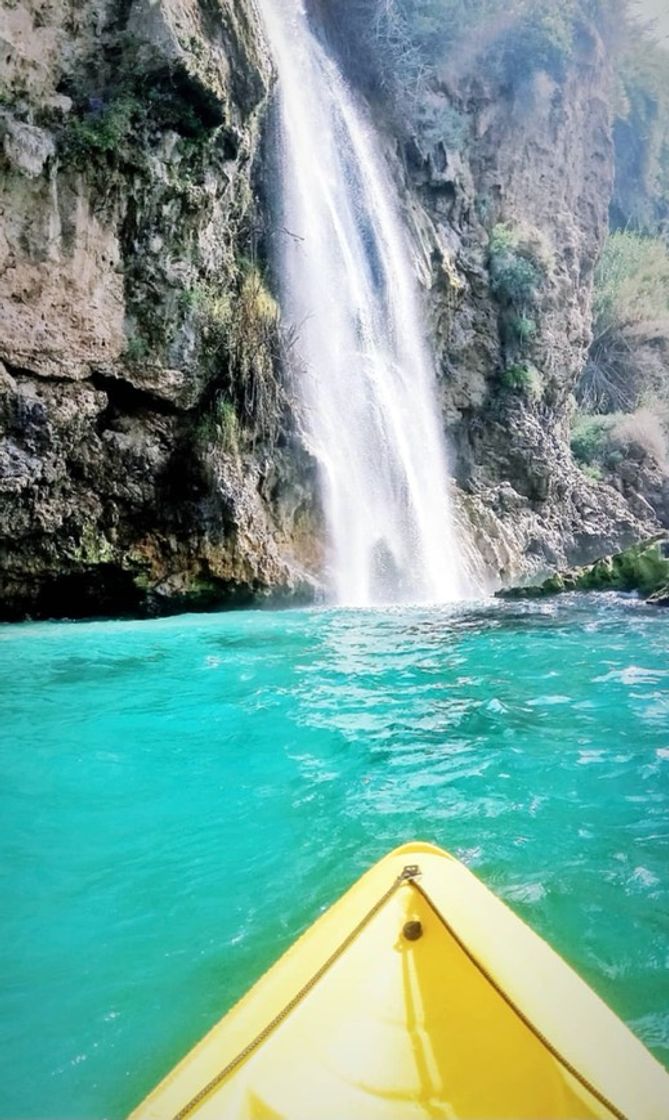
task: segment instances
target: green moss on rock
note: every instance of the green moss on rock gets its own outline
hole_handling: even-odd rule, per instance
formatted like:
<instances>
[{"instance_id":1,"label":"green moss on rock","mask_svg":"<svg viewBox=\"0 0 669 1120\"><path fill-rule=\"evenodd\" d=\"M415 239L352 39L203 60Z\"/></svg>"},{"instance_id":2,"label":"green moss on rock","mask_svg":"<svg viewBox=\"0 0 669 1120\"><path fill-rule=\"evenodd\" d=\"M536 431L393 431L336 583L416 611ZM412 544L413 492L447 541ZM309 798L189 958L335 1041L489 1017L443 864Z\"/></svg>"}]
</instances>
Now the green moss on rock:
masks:
<instances>
[{"instance_id":1,"label":"green moss on rock","mask_svg":"<svg viewBox=\"0 0 669 1120\"><path fill-rule=\"evenodd\" d=\"M589 565L563 572L556 572L539 585L506 589L497 593L500 598L537 598L569 591L605 591L638 592L650 602L660 605L669 605L669 538L663 535L640 543L612 556L602 558Z\"/></svg>"}]
</instances>

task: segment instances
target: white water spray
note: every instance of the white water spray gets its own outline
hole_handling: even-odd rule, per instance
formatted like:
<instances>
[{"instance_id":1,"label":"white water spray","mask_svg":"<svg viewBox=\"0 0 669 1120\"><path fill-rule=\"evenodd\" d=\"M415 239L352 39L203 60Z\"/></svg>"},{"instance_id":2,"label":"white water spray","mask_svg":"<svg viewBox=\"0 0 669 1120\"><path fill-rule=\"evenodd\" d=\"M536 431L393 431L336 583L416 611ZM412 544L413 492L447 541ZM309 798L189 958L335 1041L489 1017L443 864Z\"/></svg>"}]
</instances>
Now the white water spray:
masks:
<instances>
[{"instance_id":1,"label":"white water spray","mask_svg":"<svg viewBox=\"0 0 669 1120\"><path fill-rule=\"evenodd\" d=\"M332 581L337 602L356 605L403 600L444 602L466 594L453 527L445 451L438 416L434 373L423 338L416 285L400 219L394 201L394 188L368 121L336 67L310 29L302 0L258 0L278 74L279 156L281 163L282 246L279 260L283 318L295 328L306 436L319 465L329 540Z\"/></svg>"}]
</instances>

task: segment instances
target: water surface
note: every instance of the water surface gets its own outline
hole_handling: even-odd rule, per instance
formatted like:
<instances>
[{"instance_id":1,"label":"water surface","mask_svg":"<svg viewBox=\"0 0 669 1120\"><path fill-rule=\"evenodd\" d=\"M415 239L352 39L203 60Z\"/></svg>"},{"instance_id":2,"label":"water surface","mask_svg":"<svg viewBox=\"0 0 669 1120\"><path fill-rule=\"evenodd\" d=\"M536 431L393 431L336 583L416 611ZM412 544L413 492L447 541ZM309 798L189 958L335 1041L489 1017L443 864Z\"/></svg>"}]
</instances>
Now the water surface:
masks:
<instances>
[{"instance_id":1,"label":"water surface","mask_svg":"<svg viewBox=\"0 0 669 1120\"><path fill-rule=\"evenodd\" d=\"M502 604L435 610L255 612L183 617L163 621L38 624L0 627L0 805L2 833L0 1116L7 1117L121 1117L232 1003L293 938L371 862L405 839L424 838L453 850L576 967L665 1063L669 1064L669 616L632 600L582 596L538 604Z\"/></svg>"}]
</instances>

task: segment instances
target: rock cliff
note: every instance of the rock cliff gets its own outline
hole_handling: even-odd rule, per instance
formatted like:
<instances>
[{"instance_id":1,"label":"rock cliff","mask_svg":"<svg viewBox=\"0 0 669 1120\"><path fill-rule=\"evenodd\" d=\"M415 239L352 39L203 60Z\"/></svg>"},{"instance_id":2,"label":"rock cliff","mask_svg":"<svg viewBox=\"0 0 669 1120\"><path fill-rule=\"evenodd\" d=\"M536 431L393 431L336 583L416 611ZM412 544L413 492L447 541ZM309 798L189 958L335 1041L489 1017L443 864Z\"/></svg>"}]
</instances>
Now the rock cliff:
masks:
<instances>
[{"instance_id":1,"label":"rock cliff","mask_svg":"<svg viewBox=\"0 0 669 1120\"><path fill-rule=\"evenodd\" d=\"M415 231L440 365L443 408L461 495L460 505L489 571L504 581L570 562L584 562L630 543L656 527L656 512L634 491L624 495L585 476L573 461L569 445L573 391L590 347L593 270L607 232L607 213L614 179L610 59L593 24L578 26L573 52L557 75L537 65L515 72L488 65L484 59L443 64L422 106L398 129L401 143L394 142L403 177L408 221Z\"/></svg>"},{"instance_id":2,"label":"rock cliff","mask_svg":"<svg viewBox=\"0 0 669 1120\"><path fill-rule=\"evenodd\" d=\"M277 376L282 335L256 250L263 230L254 181L261 124L271 73L251 4L207 0L110 0L31 2L3 3L0 121L0 193L3 218L0 251L0 606L3 617L142 611L241 600L276 591L292 595L309 587L303 566L317 548L311 465L296 440L288 392Z\"/></svg>"},{"instance_id":3,"label":"rock cliff","mask_svg":"<svg viewBox=\"0 0 669 1120\"><path fill-rule=\"evenodd\" d=\"M282 331L264 259L268 236L262 133L272 73L251 0L4 0L0 64L0 199L0 615L5 618L166 610L313 592L321 560L322 536L313 462L301 444L288 374L290 341ZM656 516L644 500L586 479L570 456L568 434L571 394L589 344L592 271L603 240L613 183L609 65L596 28L582 25L569 63L558 76L536 65L519 82L477 67L443 67L415 115L397 114L376 91L370 103L398 178L437 355L446 429L450 438L462 519L494 581L594 558L655 531ZM319 17L332 24L332 5L320 0Z\"/></svg>"}]
</instances>

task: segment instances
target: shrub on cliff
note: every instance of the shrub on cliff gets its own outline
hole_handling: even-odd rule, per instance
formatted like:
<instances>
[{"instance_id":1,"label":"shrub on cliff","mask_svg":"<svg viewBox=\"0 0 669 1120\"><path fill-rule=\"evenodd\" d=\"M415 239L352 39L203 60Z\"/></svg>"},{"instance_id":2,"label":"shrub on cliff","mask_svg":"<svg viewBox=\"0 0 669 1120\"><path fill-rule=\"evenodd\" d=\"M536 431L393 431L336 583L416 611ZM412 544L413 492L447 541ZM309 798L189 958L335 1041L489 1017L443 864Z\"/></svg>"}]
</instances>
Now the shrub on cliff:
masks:
<instances>
[{"instance_id":1,"label":"shrub on cliff","mask_svg":"<svg viewBox=\"0 0 669 1120\"><path fill-rule=\"evenodd\" d=\"M197 443L201 444L205 449L210 446L214 446L225 453L235 456L239 455L242 438L242 429L234 405L222 395L216 395L209 405L197 418L194 429L194 435Z\"/></svg>"},{"instance_id":2,"label":"shrub on cliff","mask_svg":"<svg viewBox=\"0 0 669 1120\"><path fill-rule=\"evenodd\" d=\"M60 135L60 147L64 156L79 166L85 166L87 160L108 156L121 160L134 156L135 161L146 142L147 132L154 130L173 130L192 141L201 140L207 135L207 129L197 108L166 79L146 89L137 76L122 75L116 88L105 97L90 97L83 102L78 102L68 118Z\"/></svg>"},{"instance_id":3,"label":"shrub on cliff","mask_svg":"<svg viewBox=\"0 0 669 1120\"><path fill-rule=\"evenodd\" d=\"M669 250L663 240L620 230L609 235L596 270L593 304L593 338L586 367L577 391L579 402L587 411L608 412L634 409L643 402L669 400Z\"/></svg>"},{"instance_id":4,"label":"shrub on cliff","mask_svg":"<svg viewBox=\"0 0 669 1120\"><path fill-rule=\"evenodd\" d=\"M233 287L224 287L214 281L202 282L183 292L181 300L182 311L192 318L201 335L204 360L207 364L212 382L218 386L225 400L230 402L240 423L259 435L266 435L275 429L280 417L280 388L276 374L278 348L280 344L278 305L272 295L258 266L253 262L240 258L237 262L236 282Z\"/></svg>"},{"instance_id":5,"label":"shrub on cliff","mask_svg":"<svg viewBox=\"0 0 669 1120\"><path fill-rule=\"evenodd\" d=\"M627 458L641 460L648 459L661 468L666 468L668 456L667 437L660 417L648 408L640 408L635 413L620 417L614 424L610 433L610 441L614 448L619 448Z\"/></svg>"},{"instance_id":6,"label":"shrub on cliff","mask_svg":"<svg viewBox=\"0 0 669 1120\"><path fill-rule=\"evenodd\" d=\"M503 388L531 399L537 400L542 396L543 385L540 373L533 365L517 363L507 367L502 373L500 378Z\"/></svg>"},{"instance_id":7,"label":"shrub on cliff","mask_svg":"<svg viewBox=\"0 0 669 1120\"><path fill-rule=\"evenodd\" d=\"M516 309L515 321L524 323L521 329L525 334L525 341L533 334L531 325L536 329L534 322L526 313L526 309L533 303L550 267L550 253L538 231L507 223L501 223L494 226L490 234L488 264L490 276L491 290L500 303Z\"/></svg>"},{"instance_id":8,"label":"shrub on cliff","mask_svg":"<svg viewBox=\"0 0 669 1120\"><path fill-rule=\"evenodd\" d=\"M76 161L96 153L107 153L116 152L127 139L138 116L142 110L142 105L135 95L126 93L104 104L100 99L92 99L86 112L81 116L73 116L68 125L63 144L66 154Z\"/></svg>"},{"instance_id":9,"label":"shrub on cliff","mask_svg":"<svg viewBox=\"0 0 669 1120\"><path fill-rule=\"evenodd\" d=\"M525 344L531 341L536 334L537 326L535 319L529 316L524 311L517 314L513 314L509 317L508 326L513 337L521 344Z\"/></svg>"},{"instance_id":10,"label":"shrub on cliff","mask_svg":"<svg viewBox=\"0 0 669 1120\"><path fill-rule=\"evenodd\" d=\"M617 86L616 91L614 136L616 151L616 180L611 209L612 223L616 228L631 228L651 234L666 233L669 228L669 70L666 47L654 42L652 27L643 31L627 22L624 38L619 30L618 50L615 55Z\"/></svg>"},{"instance_id":11,"label":"shrub on cliff","mask_svg":"<svg viewBox=\"0 0 669 1120\"><path fill-rule=\"evenodd\" d=\"M546 70L559 79L572 55L576 27L580 19L596 17L599 3L588 0L526 0L321 0L329 21L342 50L352 61L363 82L389 90L400 102L410 98L420 101L420 95L430 81L442 71L448 74L483 69L497 82L516 84L523 81L536 70Z\"/></svg>"},{"instance_id":12,"label":"shrub on cliff","mask_svg":"<svg viewBox=\"0 0 669 1120\"><path fill-rule=\"evenodd\" d=\"M616 417L595 415L576 414L572 428L571 439L571 448L575 459L582 465L595 466L601 466L604 459L610 431Z\"/></svg>"},{"instance_id":13,"label":"shrub on cliff","mask_svg":"<svg viewBox=\"0 0 669 1120\"><path fill-rule=\"evenodd\" d=\"M612 232L608 238L596 269L593 311L597 328L602 331L669 315L669 250L662 240L627 231Z\"/></svg>"},{"instance_id":14,"label":"shrub on cliff","mask_svg":"<svg viewBox=\"0 0 669 1120\"><path fill-rule=\"evenodd\" d=\"M554 0L533 0L533 2L505 6L509 16L509 28L501 34L499 43L495 44L495 50L502 75L512 82L524 79L531 71L544 70L558 78L563 76L566 65L573 53L575 23L580 11L580 5L574 0L563 0L557 5Z\"/></svg>"},{"instance_id":15,"label":"shrub on cliff","mask_svg":"<svg viewBox=\"0 0 669 1120\"><path fill-rule=\"evenodd\" d=\"M577 414L572 428L571 447L575 458L580 465L613 471L623 459L647 460L662 468L666 466L668 456L667 437L660 417L647 408L641 408L631 414L615 413L604 415Z\"/></svg>"}]
</instances>

